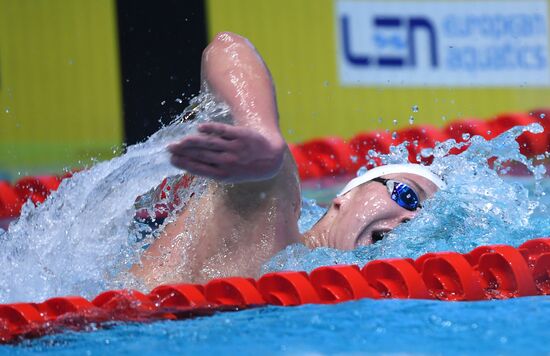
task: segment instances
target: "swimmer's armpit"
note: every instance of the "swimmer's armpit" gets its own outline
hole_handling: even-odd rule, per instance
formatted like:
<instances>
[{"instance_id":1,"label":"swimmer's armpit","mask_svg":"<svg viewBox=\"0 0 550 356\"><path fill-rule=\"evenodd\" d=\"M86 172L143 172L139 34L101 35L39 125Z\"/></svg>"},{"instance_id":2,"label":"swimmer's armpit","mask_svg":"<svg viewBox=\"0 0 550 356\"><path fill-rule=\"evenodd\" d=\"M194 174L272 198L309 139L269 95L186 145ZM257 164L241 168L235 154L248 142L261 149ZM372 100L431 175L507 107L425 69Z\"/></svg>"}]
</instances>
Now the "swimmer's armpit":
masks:
<instances>
[{"instance_id":1,"label":"swimmer's armpit","mask_svg":"<svg viewBox=\"0 0 550 356\"><path fill-rule=\"evenodd\" d=\"M199 125L197 134L187 136L180 141L168 146L168 150L172 153L171 161L173 165L194 174L203 176L228 183L237 183L266 180L275 176L280 170L283 161L286 143L282 140L270 140L256 130L246 127L235 126L219 123L207 123Z\"/></svg>"}]
</instances>

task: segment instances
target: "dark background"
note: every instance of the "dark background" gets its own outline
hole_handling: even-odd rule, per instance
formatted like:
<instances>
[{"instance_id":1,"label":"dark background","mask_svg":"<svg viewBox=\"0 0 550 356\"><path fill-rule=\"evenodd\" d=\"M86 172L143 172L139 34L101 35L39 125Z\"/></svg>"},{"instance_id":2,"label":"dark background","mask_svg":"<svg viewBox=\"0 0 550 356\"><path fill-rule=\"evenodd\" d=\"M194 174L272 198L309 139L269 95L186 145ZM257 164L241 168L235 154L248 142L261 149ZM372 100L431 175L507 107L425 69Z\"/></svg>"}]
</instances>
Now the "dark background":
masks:
<instances>
[{"instance_id":1,"label":"dark background","mask_svg":"<svg viewBox=\"0 0 550 356\"><path fill-rule=\"evenodd\" d=\"M207 33L205 5L203 0L166 0L152 1L118 0L117 5L124 119L125 127L125 143L129 145L142 141L157 130L162 123L166 124L184 109L190 98L198 92L200 87L200 63L202 51L206 45Z\"/></svg>"}]
</instances>

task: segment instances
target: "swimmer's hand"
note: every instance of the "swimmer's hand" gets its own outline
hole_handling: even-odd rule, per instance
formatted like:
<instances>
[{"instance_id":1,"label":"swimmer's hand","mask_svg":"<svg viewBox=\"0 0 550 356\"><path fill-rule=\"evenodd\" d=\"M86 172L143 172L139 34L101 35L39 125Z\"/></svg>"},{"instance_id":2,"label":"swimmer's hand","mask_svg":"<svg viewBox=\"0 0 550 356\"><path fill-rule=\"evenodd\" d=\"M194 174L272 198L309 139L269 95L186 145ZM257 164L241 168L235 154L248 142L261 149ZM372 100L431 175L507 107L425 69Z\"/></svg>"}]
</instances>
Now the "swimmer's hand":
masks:
<instances>
[{"instance_id":1,"label":"swimmer's hand","mask_svg":"<svg viewBox=\"0 0 550 356\"><path fill-rule=\"evenodd\" d=\"M286 145L281 136L268 138L256 130L246 127L217 123L205 123L198 126L198 133L186 137L174 144L170 144L167 148L171 154L171 163L175 166L194 174L218 180L227 183L237 183L270 179L276 175L282 166Z\"/></svg>"}]
</instances>

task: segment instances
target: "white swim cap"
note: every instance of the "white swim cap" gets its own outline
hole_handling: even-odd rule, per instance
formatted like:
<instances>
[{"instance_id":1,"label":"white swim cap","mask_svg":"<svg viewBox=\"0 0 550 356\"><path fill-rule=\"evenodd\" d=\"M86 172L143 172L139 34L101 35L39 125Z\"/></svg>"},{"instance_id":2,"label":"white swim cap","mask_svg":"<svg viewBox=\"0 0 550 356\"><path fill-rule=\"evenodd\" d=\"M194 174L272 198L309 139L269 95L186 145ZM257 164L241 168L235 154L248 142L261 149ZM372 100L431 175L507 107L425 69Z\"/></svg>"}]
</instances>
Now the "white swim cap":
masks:
<instances>
[{"instance_id":1,"label":"white swim cap","mask_svg":"<svg viewBox=\"0 0 550 356\"><path fill-rule=\"evenodd\" d=\"M341 196L353 189L365 183L374 179L388 174L405 173L417 175L426 178L436 185L439 189L443 189L446 185L442 179L424 166L417 164L391 164L389 165L379 166L368 171L364 174L353 179L349 182L337 196Z\"/></svg>"}]
</instances>

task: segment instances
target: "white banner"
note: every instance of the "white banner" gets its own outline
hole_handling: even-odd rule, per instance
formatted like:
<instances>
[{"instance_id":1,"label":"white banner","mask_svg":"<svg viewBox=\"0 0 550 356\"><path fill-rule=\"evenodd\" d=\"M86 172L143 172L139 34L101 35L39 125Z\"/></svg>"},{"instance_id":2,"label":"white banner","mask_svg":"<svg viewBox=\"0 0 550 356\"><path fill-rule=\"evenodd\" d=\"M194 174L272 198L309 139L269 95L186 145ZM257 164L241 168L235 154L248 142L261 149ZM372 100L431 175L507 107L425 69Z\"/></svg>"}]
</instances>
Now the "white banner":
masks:
<instances>
[{"instance_id":1,"label":"white banner","mask_svg":"<svg viewBox=\"0 0 550 356\"><path fill-rule=\"evenodd\" d=\"M548 19L547 0L462 2L418 1L379 1L337 0L336 5L337 51L340 83L345 86L449 86L481 87L524 86L550 86Z\"/></svg>"}]
</instances>

